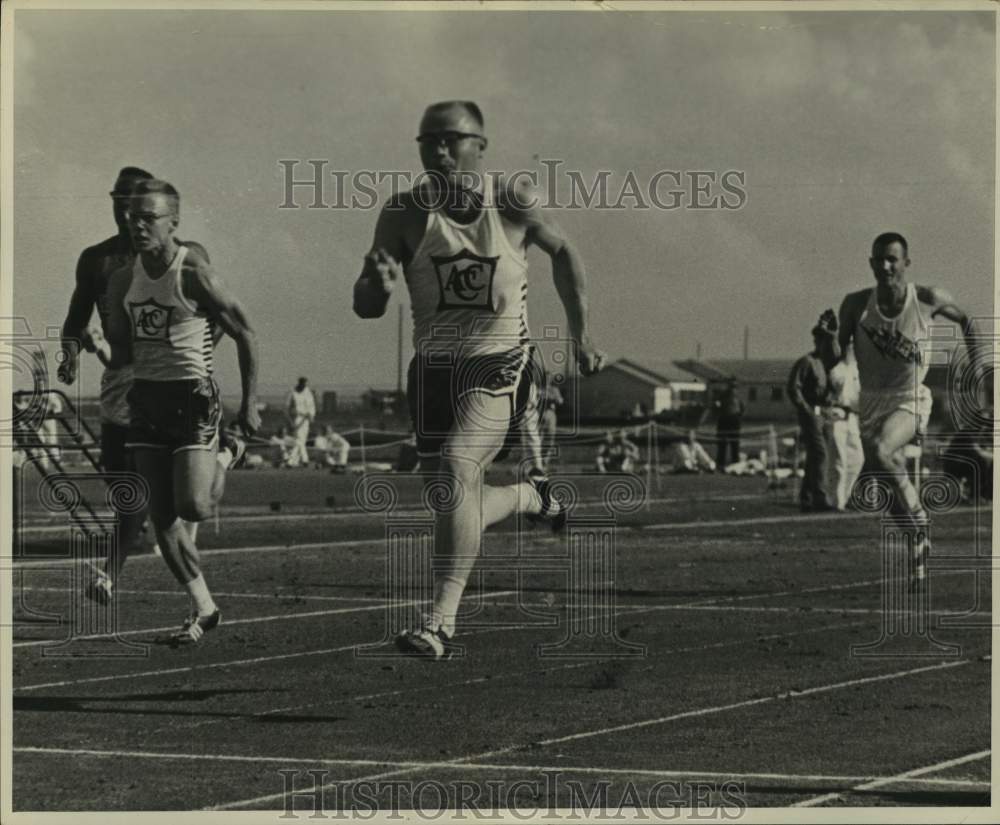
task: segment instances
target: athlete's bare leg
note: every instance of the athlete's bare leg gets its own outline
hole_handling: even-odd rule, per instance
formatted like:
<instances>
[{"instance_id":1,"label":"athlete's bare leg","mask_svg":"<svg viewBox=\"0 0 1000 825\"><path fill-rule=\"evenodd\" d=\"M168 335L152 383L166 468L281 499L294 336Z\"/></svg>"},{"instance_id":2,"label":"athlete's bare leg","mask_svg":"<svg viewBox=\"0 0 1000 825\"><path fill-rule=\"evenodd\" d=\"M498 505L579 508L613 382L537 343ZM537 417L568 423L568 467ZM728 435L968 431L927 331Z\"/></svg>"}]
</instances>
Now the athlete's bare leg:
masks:
<instances>
[{"instance_id":1,"label":"athlete's bare leg","mask_svg":"<svg viewBox=\"0 0 1000 825\"><path fill-rule=\"evenodd\" d=\"M532 398L527 405L521 418L520 427L522 448L531 464L531 469L540 473L544 473L545 462L543 452L540 428L541 418L536 398ZM537 391L532 387L531 393L537 396Z\"/></svg>"},{"instance_id":2,"label":"athlete's bare leg","mask_svg":"<svg viewBox=\"0 0 1000 825\"><path fill-rule=\"evenodd\" d=\"M866 463L866 469L875 471L884 475L892 487L899 509L914 519L914 526L921 526L926 519L920 503L918 494L909 477L902 449L913 440L917 432L917 418L913 413L902 410L897 410L888 416L877 436L872 440L866 441L864 448Z\"/></svg>"},{"instance_id":3,"label":"athlete's bare leg","mask_svg":"<svg viewBox=\"0 0 1000 825\"><path fill-rule=\"evenodd\" d=\"M210 456L214 463L214 453L207 451L183 451L171 456L168 450L136 449L135 454L136 470L145 478L150 489L150 517L155 530L163 559L177 580L188 592L194 606L199 615L209 615L216 609L201 572L197 549L188 530L180 518L175 500L175 489L177 485L177 474L178 456L193 452L203 452Z\"/></svg>"},{"instance_id":4,"label":"athlete's bare leg","mask_svg":"<svg viewBox=\"0 0 1000 825\"><path fill-rule=\"evenodd\" d=\"M180 517L189 522L199 522L210 518L214 508L224 493L226 468L213 444L211 448L195 448L179 450L174 456L173 465L173 498Z\"/></svg>"},{"instance_id":5,"label":"athlete's bare leg","mask_svg":"<svg viewBox=\"0 0 1000 825\"><path fill-rule=\"evenodd\" d=\"M480 551L483 529L517 512L539 513L541 509L540 496L532 485L523 483L498 487L483 483L485 472L502 447L506 434L502 427L484 429L476 424L484 420L495 422L508 421L510 413L510 398L506 396L495 397L483 391L464 395L454 426L445 443L440 460L422 461L426 483L436 482L446 485L452 506L442 508L436 519L435 538L435 556L449 559L446 569L435 575L433 605L428 623L434 628L441 627L448 636L453 635L455 618L461 597ZM475 409L475 415L468 415L468 409Z\"/></svg>"}]
</instances>

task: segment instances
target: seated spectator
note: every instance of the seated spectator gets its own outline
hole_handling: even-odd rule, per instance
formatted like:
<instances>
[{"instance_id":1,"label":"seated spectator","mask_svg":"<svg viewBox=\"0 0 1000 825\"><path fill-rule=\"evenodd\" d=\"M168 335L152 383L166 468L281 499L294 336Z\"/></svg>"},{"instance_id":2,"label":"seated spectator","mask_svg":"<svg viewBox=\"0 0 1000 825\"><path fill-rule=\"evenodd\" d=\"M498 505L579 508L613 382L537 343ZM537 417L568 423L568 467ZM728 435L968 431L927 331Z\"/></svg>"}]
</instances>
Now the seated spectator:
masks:
<instances>
[{"instance_id":1,"label":"seated spectator","mask_svg":"<svg viewBox=\"0 0 1000 825\"><path fill-rule=\"evenodd\" d=\"M768 455L766 450L761 450L757 457L753 457L744 452L740 452L738 461L730 464L724 468L724 473L732 475L767 475L768 469Z\"/></svg>"},{"instance_id":2,"label":"seated spectator","mask_svg":"<svg viewBox=\"0 0 1000 825\"><path fill-rule=\"evenodd\" d=\"M716 464L697 440L695 429L690 429L687 438L676 443L674 447L673 465L675 473L686 473L715 472Z\"/></svg>"},{"instance_id":3,"label":"seated spectator","mask_svg":"<svg viewBox=\"0 0 1000 825\"><path fill-rule=\"evenodd\" d=\"M598 449L596 460L596 465L598 473L617 472L632 472L640 455L638 447L627 437L625 431L621 430L616 437L608 430L605 440Z\"/></svg>"},{"instance_id":4,"label":"seated spectator","mask_svg":"<svg viewBox=\"0 0 1000 825\"><path fill-rule=\"evenodd\" d=\"M342 436L334 431L330 425L324 425L320 435L314 439L313 448L316 452L315 462L318 467L330 467L333 473L342 473L346 472L350 447L349 442Z\"/></svg>"},{"instance_id":5,"label":"seated spectator","mask_svg":"<svg viewBox=\"0 0 1000 825\"><path fill-rule=\"evenodd\" d=\"M271 436L269 441L274 447L272 455L272 462L275 467L289 467L293 449L296 443L294 437L289 435L285 426L281 426L275 434Z\"/></svg>"}]
</instances>

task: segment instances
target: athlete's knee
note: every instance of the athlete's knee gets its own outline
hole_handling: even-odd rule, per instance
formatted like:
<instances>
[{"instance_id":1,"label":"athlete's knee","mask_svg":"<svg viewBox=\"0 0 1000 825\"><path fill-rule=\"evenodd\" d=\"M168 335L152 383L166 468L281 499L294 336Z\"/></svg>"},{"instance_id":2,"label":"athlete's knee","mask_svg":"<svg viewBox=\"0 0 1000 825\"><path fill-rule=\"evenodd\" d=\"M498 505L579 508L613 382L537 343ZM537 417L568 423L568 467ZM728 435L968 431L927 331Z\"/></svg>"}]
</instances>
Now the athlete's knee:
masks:
<instances>
[{"instance_id":1,"label":"athlete's knee","mask_svg":"<svg viewBox=\"0 0 1000 825\"><path fill-rule=\"evenodd\" d=\"M468 460L453 456L441 458L438 476L448 484L461 488L471 488L482 481L483 474L482 469L478 463Z\"/></svg>"},{"instance_id":2,"label":"athlete's knee","mask_svg":"<svg viewBox=\"0 0 1000 825\"><path fill-rule=\"evenodd\" d=\"M160 533L170 530L177 521L178 515L173 506L152 506L149 512L149 520L155 530Z\"/></svg>"},{"instance_id":3,"label":"athlete's knee","mask_svg":"<svg viewBox=\"0 0 1000 825\"><path fill-rule=\"evenodd\" d=\"M209 519L212 515L213 510L211 501L205 499L185 496L182 500L177 502L177 514L181 519L191 522L200 522Z\"/></svg>"},{"instance_id":4,"label":"athlete's knee","mask_svg":"<svg viewBox=\"0 0 1000 825\"><path fill-rule=\"evenodd\" d=\"M888 472L896 472L902 468L899 451L890 447L885 442L879 441L874 446L874 459L879 468Z\"/></svg>"}]
</instances>

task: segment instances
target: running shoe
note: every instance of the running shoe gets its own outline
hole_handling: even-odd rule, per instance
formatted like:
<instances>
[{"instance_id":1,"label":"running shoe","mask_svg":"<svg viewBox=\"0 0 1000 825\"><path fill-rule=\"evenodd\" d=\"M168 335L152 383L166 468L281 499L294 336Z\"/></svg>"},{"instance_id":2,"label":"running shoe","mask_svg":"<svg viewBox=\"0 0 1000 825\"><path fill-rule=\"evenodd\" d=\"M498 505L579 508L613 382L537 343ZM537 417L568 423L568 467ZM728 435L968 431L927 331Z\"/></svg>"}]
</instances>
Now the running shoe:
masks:
<instances>
[{"instance_id":1,"label":"running shoe","mask_svg":"<svg viewBox=\"0 0 1000 825\"><path fill-rule=\"evenodd\" d=\"M550 480L546 477L539 477L529 478L529 482L540 495L542 507L541 512L537 514L527 514L527 520L532 523L549 522L554 533L562 530L565 526L567 515L566 509L552 493Z\"/></svg>"},{"instance_id":2,"label":"running shoe","mask_svg":"<svg viewBox=\"0 0 1000 825\"><path fill-rule=\"evenodd\" d=\"M403 653L436 661L452 658L453 646L451 642L451 637L439 628L435 630L428 628L424 628L417 631L403 630L395 639L396 647Z\"/></svg>"},{"instance_id":3,"label":"running shoe","mask_svg":"<svg viewBox=\"0 0 1000 825\"><path fill-rule=\"evenodd\" d=\"M171 637L171 644L176 647L198 643L206 633L217 627L221 620L221 613L217 608L213 613L207 616L200 616L194 613L185 620L180 630Z\"/></svg>"},{"instance_id":4,"label":"running shoe","mask_svg":"<svg viewBox=\"0 0 1000 825\"><path fill-rule=\"evenodd\" d=\"M85 594L87 598L103 606L107 605L112 601L114 596L112 579L106 575L102 573L90 582L85 590Z\"/></svg>"}]
</instances>

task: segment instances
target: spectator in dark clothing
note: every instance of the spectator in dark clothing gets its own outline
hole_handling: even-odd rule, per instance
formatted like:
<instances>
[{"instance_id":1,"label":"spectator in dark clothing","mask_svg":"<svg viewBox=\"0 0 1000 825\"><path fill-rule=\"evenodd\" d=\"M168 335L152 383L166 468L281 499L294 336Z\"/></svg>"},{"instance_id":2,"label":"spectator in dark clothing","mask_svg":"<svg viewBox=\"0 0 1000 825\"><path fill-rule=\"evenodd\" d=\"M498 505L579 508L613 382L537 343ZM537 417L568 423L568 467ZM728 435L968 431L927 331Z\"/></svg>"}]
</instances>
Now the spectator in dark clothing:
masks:
<instances>
[{"instance_id":1,"label":"spectator in dark clothing","mask_svg":"<svg viewBox=\"0 0 1000 825\"><path fill-rule=\"evenodd\" d=\"M960 481L963 501L992 500L993 488L993 446L994 436L991 413L989 420L977 429L964 430L955 434L942 454L942 471Z\"/></svg>"},{"instance_id":2,"label":"spectator in dark clothing","mask_svg":"<svg viewBox=\"0 0 1000 825\"><path fill-rule=\"evenodd\" d=\"M800 441L806 452L806 461L804 477L800 492L800 505L803 512L831 510L824 487L826 475L827 454L822 408L826 405L828 393L827 373L823 355L830 334L818 326L813 329L814 350L796 361L788 378L787 395L797 411L800 434Z\"/></svg>"},{"instance_id":3,"label":"spectator in dark clothing","mask_svg":"<svg viewBox=\"0 0 1000 825\"><path fill-rule=\"evenodd\" d=\"M739 462L740 458L740 441L741 423L745 408L744 402L738 397L735 380L731 379L721 397L715 403L717 414L717 458L716 463L718 471L722 472L727 465ZM731 458L727 461L727 451Z\"/></svg>"}]
</instances>

